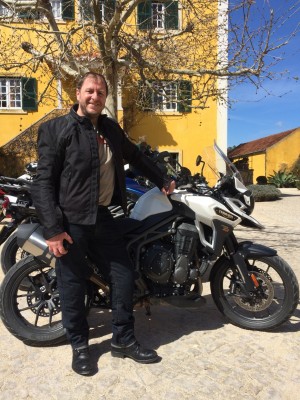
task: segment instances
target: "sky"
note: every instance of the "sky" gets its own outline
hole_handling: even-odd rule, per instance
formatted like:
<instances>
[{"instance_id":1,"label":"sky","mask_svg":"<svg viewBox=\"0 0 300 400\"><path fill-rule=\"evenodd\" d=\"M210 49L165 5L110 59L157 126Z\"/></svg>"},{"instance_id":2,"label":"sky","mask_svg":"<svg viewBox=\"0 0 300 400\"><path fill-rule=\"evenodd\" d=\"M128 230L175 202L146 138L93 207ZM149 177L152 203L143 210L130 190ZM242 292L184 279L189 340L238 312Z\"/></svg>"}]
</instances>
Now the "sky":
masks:
<instances>
[{"instance_id":1,"label":"sky","mask_svg":"<svg viewBox=\"0 0 300 400\"><path fill-rule=\"evenodd\" d=\"M236 146L240 144L295 128L300 127L300 33L284 48L285 55L283 60L273 70L277 72L288 71L281 77L264 83L262 88L258 91L252 84L242 84L230 90L229 95L231 106L228 111L228 147ZM283 27L285 32L299 24L300 18L300 11ZM281 8L286 2L283 0L273 0L274 8L280 12ZM299 76L298 81L293 78Z\"/></svg>"}]
</instances>

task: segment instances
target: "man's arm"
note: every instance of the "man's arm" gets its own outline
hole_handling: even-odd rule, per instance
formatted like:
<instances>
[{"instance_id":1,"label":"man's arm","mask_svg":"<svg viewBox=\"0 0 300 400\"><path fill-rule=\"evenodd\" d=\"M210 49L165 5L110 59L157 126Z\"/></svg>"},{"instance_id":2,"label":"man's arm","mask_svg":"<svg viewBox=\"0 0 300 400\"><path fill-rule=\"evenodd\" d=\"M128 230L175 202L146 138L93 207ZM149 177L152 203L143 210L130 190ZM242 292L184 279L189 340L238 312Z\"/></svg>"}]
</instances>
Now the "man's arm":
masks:
<instances>
[{"instance_id":1,"label":"man's arm","mask_svg":"<svg viewBox=\"0 0 300 400\"><path fill-rule=\"evenodd\" d=\"M37 173L32 185L32 195L33 203L35 207L40 221L44 229L44 237L47 239L52 237L64 231L62 221L62 214L60 209L57 204L57 195L56 191L59 184L59 172L60 168L59 155L57 154L55 129L50 129L50 124L46 123L41 125L38 132L38 153L39 157L38 162Z\"/></svg>"}]
</instances>

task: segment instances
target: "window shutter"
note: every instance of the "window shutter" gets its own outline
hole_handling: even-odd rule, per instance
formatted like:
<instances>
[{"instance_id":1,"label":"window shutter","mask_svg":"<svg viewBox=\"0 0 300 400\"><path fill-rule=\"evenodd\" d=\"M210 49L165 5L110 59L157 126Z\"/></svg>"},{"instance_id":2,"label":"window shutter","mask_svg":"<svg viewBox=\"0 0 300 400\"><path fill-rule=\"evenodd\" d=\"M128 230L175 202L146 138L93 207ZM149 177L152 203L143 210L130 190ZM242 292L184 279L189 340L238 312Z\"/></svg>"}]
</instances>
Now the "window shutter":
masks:
<instances>
[{"instance_id":1,"label":"window shutter","mask_svg":"<svg viewBox=\"0 0 300 400\"><path fill-rule=\"evenodd\" d=\"M178 1L167 1L165 5L165 9L166 13L165 18L165 25L166 29L177 29L179 28L178 15Z\"/></svg>"},{"instance_id":2,"label":"window shutter","mask_svg":"<svg viewBox=\"0 0 300 400\"><path fill-rule=\"evenodd\" d=\"M37 80L34 78L21 78L22 88L22 108L23 110L32 111L37 111Z\"/></svg>"},{"instance_id":3,"label":"window shutter","mask_svg":"<svg viewBox=\"0 0 300 400\"><path fill-rule=\"evenodd\" d=\"M192 83L191 81L183 80L185 81L180 81L178 87L178 99L179 101L177 105L177 110L180 112L184 113L188 113L192 111L191 107L192 103Z\"/></svg>"},{"instance_id":4,"label":"window shutter","mask_svg":"<svg viewBox=\"0 0 300 400\"><path fill-rule=\"evenodd\" d=\"M104 18L106 21L110 21L112 18L114 14L115 10L115 0L105 0L104 3Z\"/></svg>"},{"instance_id":5,"label":"window shutter","mask_svg":"<svg viewBox=\"0 0 300 400\"><path fill-rule=\"evenodd\" d=\"M92 21L93 19L93 11L92 7L91 2L90 0L80 0L80 14L81 18L85 21ZM101 11L101 8L100 9Z\"/></svg>"},{"instance_id":6,"label":"window shutter","mask_svg":"<svg viewBox=\"0 0 300 400\"><path fill-rule=\"evenodd\" d=\"M144 30L151 29L152 25L152 2L148 0L139 4L138 3L138 8L137 21L139 29Z\"/></svg>"},{"instance_id":7,"label":"window shutter","mask_svg":"<svg viewBox=\"0 0 300 400\"><path fill-rule=\"evenodd\" d=\"M37 14L36 10L28 8L29 9L26 9L22 10L17 13L18 17L19 18L32 20L34 19L38 19L38 12Z\"/></svg>"},{"instance_id":8,"label":"window shutter","mask_svg":"<svg viewBox=\"0 0 300 400\"><path fill-rule=\"evenodd\" d=\"M92 3L91 5L91 0L80 0L80 13L81 19L83 19L85 21L93 21L94 17L94 13ZM100 7L100 11L101 13L101 9ZM101 17L102 19L102 14Z\"/></svg>"},{"instance_id":9,"label":"window shutter","mask_svg":"<svg viewBox=\"0 0 300 400\"><path fill-rule=\"evenodd\" d=\"M62 2L62 16L63 20L74 20L74 0L61 0Z\"/></svg>"}]
</instances>

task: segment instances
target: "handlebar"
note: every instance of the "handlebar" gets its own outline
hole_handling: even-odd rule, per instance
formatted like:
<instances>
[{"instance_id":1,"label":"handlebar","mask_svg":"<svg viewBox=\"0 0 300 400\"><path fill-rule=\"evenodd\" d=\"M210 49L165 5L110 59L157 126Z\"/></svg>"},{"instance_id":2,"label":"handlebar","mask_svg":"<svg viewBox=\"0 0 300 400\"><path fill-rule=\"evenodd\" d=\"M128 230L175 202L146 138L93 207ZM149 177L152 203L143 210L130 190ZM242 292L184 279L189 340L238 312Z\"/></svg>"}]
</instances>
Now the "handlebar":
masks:
<instances>
[{"instance_id":1,"label":"handlebar","mask_svg":"<svg viewBox=\"0 0 300 400\"><path fill-rule=\"evenodd\" d=\"M13 178L2 176L0 176L0 189L1 189L7 194L19 195L20 194L30 194L31 182L25 179L21 178Z\"/></svg>"}]
</instances>

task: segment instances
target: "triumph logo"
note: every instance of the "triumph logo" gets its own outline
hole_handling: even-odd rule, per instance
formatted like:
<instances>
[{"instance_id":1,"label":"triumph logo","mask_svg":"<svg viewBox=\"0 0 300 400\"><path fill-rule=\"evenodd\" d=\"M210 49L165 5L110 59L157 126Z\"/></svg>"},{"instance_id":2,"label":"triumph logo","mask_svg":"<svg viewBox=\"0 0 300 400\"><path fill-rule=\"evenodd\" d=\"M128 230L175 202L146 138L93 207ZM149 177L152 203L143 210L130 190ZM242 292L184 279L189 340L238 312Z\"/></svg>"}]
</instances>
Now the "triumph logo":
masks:
<instances>
[{"instance_id":1,"label":"triumph logo","mask_svg":"<svg viewBox=\"0 0 300 400\"><path fill-rule=\"evenodd\" d=\"M232 221L236 220L237 218L236 216L223 210L219 208L215 208L215 210L216 214Z\"/></svg>"}]
</instances>

